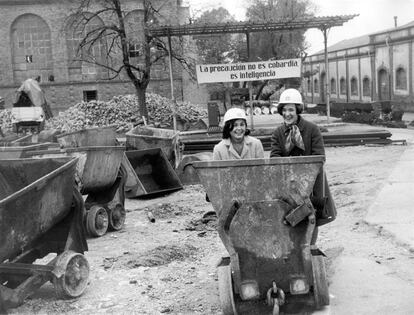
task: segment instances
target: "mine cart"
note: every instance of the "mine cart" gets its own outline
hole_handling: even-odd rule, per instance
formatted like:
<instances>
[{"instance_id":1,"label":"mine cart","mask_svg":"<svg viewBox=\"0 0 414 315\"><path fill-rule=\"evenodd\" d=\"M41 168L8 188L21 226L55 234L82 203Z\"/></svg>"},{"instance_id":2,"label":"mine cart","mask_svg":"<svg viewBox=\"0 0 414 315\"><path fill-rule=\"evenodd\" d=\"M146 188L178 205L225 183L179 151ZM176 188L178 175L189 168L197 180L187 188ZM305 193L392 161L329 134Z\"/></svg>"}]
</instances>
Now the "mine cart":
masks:
<instances>
[{"instance_id":1,"label":"mine cart","mask_svg":"<svg viewBox=\"0 0 414 315\"><path fill-rule=\"evenodd\" d=\"M87 247L84 230L82 224L84 207L82 197L75 186L75 171L77 162L77 158L46 158L42 159L18 159L0 160L0 314L10 308L23 304L23 300L48 281L53 283L59 296L72 298L80 296L88 285L89 265L83 254ZM39 263L38 258L45 264Z\"/></svg>"},{"instance_id":2,"label":"mine cart","mask_svg":"<svg viewBox=\"0 0 414 315\"><path fill-rule=\"evenodd\" d=\"M150 149L126 151L123 163L128 174L125 186L125 193L128 198L140 197L144 196L164 194L179 190L183 188L178 176L169 162L162 149L158 148Z\"/></svg>"},{"instance_id":3,"label":"mine cart","mask_svg":"<svg viewBox=\"0 0 414 315\"><path fill-rule=\"evenodd\" d=\"M48 143L43 143L39 144L23 145L3 146L0 146L0 159L11 159L22 158L26 157L26 152L36 150L46 149L48 148L50 144Z\"/></svg>"},{"instance_id":4,"label":"mine cart","mask_svg":"<svg viewBox=\"0 0 414 315\"><path fill-rule=\"evenodd\" d=\"M117 146L116 131L114 126L106 126L104 127L100 127L84 129L76 131L64 133L57 135L57 140L61 147L67 148L70 147L78 147L101 146Z\"/></svg>"},{"instance_id":5,"label":"mine cart","mask_svg":"<svg viewBox=\"0 0 414 315\"><path fill-rule=\"evenodd\" d=\"M126 133L126 145L127 151L132 150L139 150L159 148L162 149L167 158L170 162L174 169L177 167L181 159L181 151L179 143L179 133L169 129L155 128L144 126L138 126Z\"/></svg>"},{"instance_id":6,"label":"mine cart","mask_svg":"<svg viewBox=\"0 0 414 315\"><path fill-rule=\"evenodd\" d=\"M230 256L221 259L218 265L219 295L224 314L279 314L279 307L288 310L299 306L315 308L321 308L329 303L329 297L323 253L310 243L315 227L315 210L310 200L310 196L317 176L322 171L324 156L308 156L306 157L286 157L265 159L213 161L194 162L193 166L196 170L210 200L218 216L218 229L219 235Z\"/></svg>"},{"instance_id":7,"label":"mine cart","mask_svg":"<svg viewBox=\"0 0 414 315\"><path fill-rule=\"evenodd\" d=\"M126 214L124 206L125 202L125 197L124 188L126 177L126 172L121 164L124 154L125 148L120 146L93 146L89 147L66 148L55 150L44 150L27 152L33 157L43 157L72 156L78 158L76 169L76 176L79 190L82 195L88 195L85 201L86 213L85 224L88 234L92 236L102 236L107 232L108 228L112 230L119 230L123 228Z\"/></svg>"}]
</instances>

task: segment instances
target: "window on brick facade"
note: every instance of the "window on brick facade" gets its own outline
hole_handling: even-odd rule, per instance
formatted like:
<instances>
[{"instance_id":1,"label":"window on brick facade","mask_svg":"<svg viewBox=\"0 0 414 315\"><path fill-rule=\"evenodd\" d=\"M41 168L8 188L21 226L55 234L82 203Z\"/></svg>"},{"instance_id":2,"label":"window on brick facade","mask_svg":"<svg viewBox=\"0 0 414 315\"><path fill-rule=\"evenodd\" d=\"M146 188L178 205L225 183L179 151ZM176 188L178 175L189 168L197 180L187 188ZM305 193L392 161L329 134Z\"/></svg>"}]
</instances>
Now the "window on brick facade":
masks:
<instances>
[{"instance_id":1,"label":"window on brick facade","mask_svg":"<svg viewBox=\"0 0 414 315\"><path fill-rule=\"evenodd\" d=\"M340 82L340 94L342 95L346 95L346 89L347 89L346 85L346 81L344 77L341 77Z\"/></svg>"},{"instance_id":2,"label":"window on brick facade","mask_svg":"<svg viewBox=\"0 0 414 315\"><path fill-rule=\"evenodd\" d=\"M407 90L407 74L404 68L403 67L399 67L396 71L396 89L401 90Z\"/></svg>"},{"instance_id":3,"label":"window on brick facade","mask_svg":"<svg viewBox=\"0 0 414 315\"><path fill-rule=\"evenodd\" d=\"M68 57L68 61L69 75L77 75L81 74L92 79L98 74L103 78L107 77L107 71L93 63L106 64L106 43L104 37L82 48L78 47L87 34L92 32L103 25L103 21L98 17L92 18L86 25L78 21L73 17L68 20L66 27L66 42Z\"/></svg>"},{"instance_id":4,"label":"window on brick facade","mask_svg":"<svg viewBox=\"0 0 414 315\"><path fill-rule=\"evenodd\" d=\"M140 56L140 52L139 45L137 44L130 43L129 46L129 57L134 58L134 57L138 57Z\"/></svg>"},{"instance_id":5,"label":"window on brick facade","mask_svg":"<svg viewBox=\"0 0 414 315\"><path fill-rule=\"evenodd\" d=\"M83 98L85 102L88 102L92 100L97 100L97 91L95 90L84 90L83 93Z\"/></svg>"},{"instance_id":6,"label":"window on brick facade","mask_svg":"<svg viewBox=\"0 0 414 315\"><path fill-rule=\"evenodd\" d=\"M356 77L354 75L351 79L351 83L350 81L351 87L351 95L355 96L358 95L358 81Z\"/></svg>"},{"instance_id":7,"label":"window on brick facade","mask_svg":"<svg viewBox=\"0 0 414 315\"><path fill-rule=\"evenodd\" d=\"M335 78L331 78L330 85L330 91L332 94L336 94L336 82Z\"/></svg>"},{"instance_id":8,"label":"window on brick facade","mask_svg":"<svg viewBox=\"0 0 414 315\"><path fill-rule=\"evenodd\" d=\"M368 77L364 77L363 82L363 87L362 85L363 91L363 96L371 96L371 83L369 78Z\"/></svg>"},{"instance_id":9,"label":"window on brick facade","mask_svg":"<svg viewBox=\"0 0 414 315\"><path fill-rule=\"evenodd\" d=\"M311 80L309 79L307 79L307 92L310 93L311 93Z\"/></svg>"},{"instance_id":10,"label":"window on brick facade","mask_svg":"<svg viewBox=\"0 0 414 315\"><path fill-rule=\"evenodd\" d=\"M25 14L16 18L12 24L10 29L11 35L11 49L13 76L16 83L20 83L30 77L35 77L41 75L45 77L53 73L53 58L51 40L51 32L49 27L45 21L39 16L32 14Z\"/></svg>"},{"instance_id":11,"label":"window on brick facade","mask_svg":"<svg viewBox=\"0 0 414 315\"><path fill-rule=\"evenodd\" d=\"M319 83L318 79L315 78L313 82L314 84L314 91L315 93L319 93Z\"/></svg>"}]
</instances>

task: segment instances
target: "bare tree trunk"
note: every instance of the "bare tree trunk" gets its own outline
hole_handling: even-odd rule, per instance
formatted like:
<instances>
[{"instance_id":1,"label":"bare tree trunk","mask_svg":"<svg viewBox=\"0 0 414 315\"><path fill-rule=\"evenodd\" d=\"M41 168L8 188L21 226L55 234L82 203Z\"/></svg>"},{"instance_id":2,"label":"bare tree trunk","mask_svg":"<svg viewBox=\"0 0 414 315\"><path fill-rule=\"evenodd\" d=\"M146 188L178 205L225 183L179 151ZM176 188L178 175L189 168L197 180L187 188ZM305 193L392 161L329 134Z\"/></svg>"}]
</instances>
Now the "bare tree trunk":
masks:
<instances>
[{"instance_id":1,"label":"bare tree trunk","mask_svg":"<svg viewBox=\"0 0 414 315\"><path fill-rule=\"evenodd\" d=\"M136 92L138 100L138 104L141 118L142 117L146 117L145 118L148 123L148 113L146 105L146 88L138 87L136 87Z\"/></svg>"}]
</instances>

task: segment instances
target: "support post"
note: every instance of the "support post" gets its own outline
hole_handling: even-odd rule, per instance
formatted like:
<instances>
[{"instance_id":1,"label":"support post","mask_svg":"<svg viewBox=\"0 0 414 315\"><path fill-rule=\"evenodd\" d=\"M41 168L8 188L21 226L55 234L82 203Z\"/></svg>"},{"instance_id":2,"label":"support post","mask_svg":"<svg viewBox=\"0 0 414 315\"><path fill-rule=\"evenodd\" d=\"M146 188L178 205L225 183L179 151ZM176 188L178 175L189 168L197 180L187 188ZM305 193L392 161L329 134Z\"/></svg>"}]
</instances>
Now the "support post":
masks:
<instances>
[{"instance_id":1,"label":"support post","mask_svg":"<svg viewBox=\"0 0 414 315\"><path fill-rule=\"evenodd\" d=\"M327 40L327 29L326 27L321 31L323 31L324 41L324 47L325 67L325 76L326 80L325 91L325 96L327 112L327 123L331 122L330 121L330 86L329 67L328 59Z\"/></svg>"},{"instance_id":2,"label":"support post","mask_svg":"<svg viewBox=\"0 0 414 315\"><path fill-rule=\"evenodd\" d=\"M172 52L171 37L172 36L168 35L168 44L169 64L170 83L171 93L171 98L173 102L173 110L172 108L173 114L173 128L175 133L177 130L177 120L176 115L177 109L176 102L174 94L173 72L173 68L172 61L173 63L172 56Z\"/></svg>"},{"instance_id":3,"label":"support post","mask_svg":"<svg viewBox=\"0 0 414 315\"><path fill-rule=\"evenodd\" d=\"M251 130L254 130L254 126L253 111L254 107L253 106L253 100L252 93L253 95L252 88L253 90L251 81L248 82L249 92L249 98L250 114ZM246 36L247 52L247 57L249 63L250 61L250 33L248 32L246 32Z\"/></svg>"}]
</instances>

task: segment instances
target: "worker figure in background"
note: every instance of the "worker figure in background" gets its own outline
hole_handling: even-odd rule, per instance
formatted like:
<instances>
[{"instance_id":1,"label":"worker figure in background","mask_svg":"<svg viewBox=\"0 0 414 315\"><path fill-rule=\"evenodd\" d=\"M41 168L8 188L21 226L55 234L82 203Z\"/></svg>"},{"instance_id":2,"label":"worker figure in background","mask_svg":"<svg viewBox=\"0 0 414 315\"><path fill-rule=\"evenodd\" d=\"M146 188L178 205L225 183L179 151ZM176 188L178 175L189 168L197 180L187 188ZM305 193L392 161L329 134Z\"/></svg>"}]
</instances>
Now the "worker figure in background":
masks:
<instances>
[{"instance_id":1,"label":"worker figure in background","mask_svg":"<svg viewBox=\"0 0 414 315\"><path fill-rule=\"evenodd\" d=\"M300 115L303 110L303 102L302 97L299 91L295 89L287 89L281 93L278 106L278 113L284 118L284 123L273 132L271 139L271 148L270 157L302 156L317 155L325 155L324 145L322 135L317 125L311 122L306 120ZM315 244L317 236L317 227L330 222L336 218L336 208L330 192L326 176L322 170L317 177L314 185L313 192L310 198L316 211L316 225L311 244Z\"/></svg>"},{"instance_id":2,"label":"worker figure in background","mask_svg":"<svg viewBox=\"0 0 414 315\"><path fill-rule=\"evenodd\" d=\"M264 150L261 141L255 137L249 136L250 131L247 127L247 121L245 111L240 108L231 108L225 113L223 121L224 125L222 135L222 140L214 147L213 154L213 160L245 159L264 158Z\"/></svg>"},{"instance_id":3,"label":"worker figure in background","mask_svg":"<svg viewBox=\"0 0 414 315\"><path fill-rule=\"evenodd\" d=\"M46 119L53 117L53 115L49 105L47 103L44 92L40 86L41 76L36 76L38 77L28 79L23 82L21 86L17 89L16 94L16 101L13 105L13 107L31 107L33 106L42 108Z\"/></svg>"}]
</instances>

